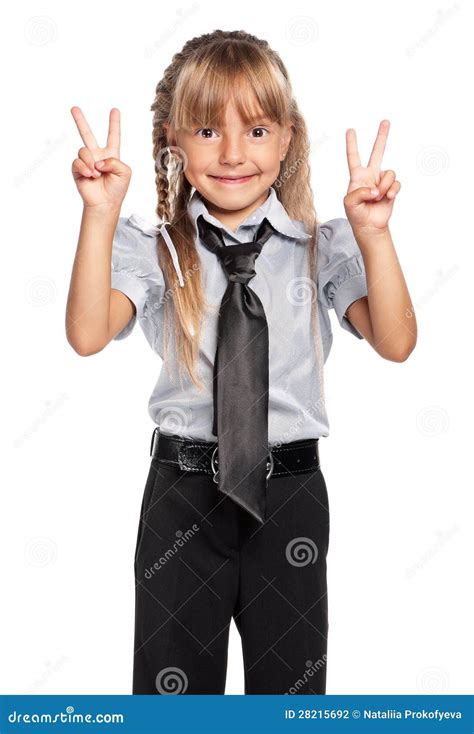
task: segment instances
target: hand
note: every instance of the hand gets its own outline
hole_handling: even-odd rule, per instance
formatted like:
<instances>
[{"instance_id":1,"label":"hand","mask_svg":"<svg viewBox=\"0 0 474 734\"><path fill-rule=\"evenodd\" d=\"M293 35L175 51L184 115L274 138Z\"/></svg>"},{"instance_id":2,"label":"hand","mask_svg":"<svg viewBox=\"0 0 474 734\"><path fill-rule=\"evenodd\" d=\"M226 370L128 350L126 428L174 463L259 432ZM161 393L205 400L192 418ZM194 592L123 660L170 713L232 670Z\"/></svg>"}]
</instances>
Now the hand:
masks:
<instances>
[{"instance_id":1,"label":"hand","mask_svg":"<svg viewBox=\"0 0 474 734\"><path fill-rule=\"evenodd\" d=\"M132 172L129 166L120 161L120 111L116 108L111 109L109 117L109 127L106 148L99 148L95 138L80 108L72 107L71 112L85 146L79 149L77 158L72 163L72 173L85 207L94 207L107 206L120 208L128 188ZM98 165L100 161L104 162L102 166Z\"/></svg>"},{"instance_id":2,"label":"hand","mask_svg":"<svg viewBox=\"0 0 474 734\"><path fill-rule=\"evenodd\" d=\"M390 124L389 120L384 120L380 123L378 132L367 167L361 166L357 145L355 129L348 129L346 133L346 150L350 176L350 180L347 193L344 199L344 205L347 217L354 231L358 230L366 234L378 234L385 233L388 229L388 222L391 215L395 198L401 187L400 181L395 180L396 173L392 170L381 171L380 167L388 135ZM378 194L371 194L372 188L377 188Z\"/></svg>"}]
</instances>

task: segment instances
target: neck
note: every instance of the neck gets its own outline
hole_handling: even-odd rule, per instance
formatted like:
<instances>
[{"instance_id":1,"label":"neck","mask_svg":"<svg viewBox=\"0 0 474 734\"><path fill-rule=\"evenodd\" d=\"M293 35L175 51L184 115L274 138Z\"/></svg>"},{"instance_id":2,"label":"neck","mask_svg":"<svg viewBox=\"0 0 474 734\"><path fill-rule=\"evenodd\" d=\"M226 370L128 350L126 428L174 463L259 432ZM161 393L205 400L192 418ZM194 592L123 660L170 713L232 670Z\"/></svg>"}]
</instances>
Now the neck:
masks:
<instances>
[{"instance_id":1,"label":"neck","mask_svg":"<svg viewBox=\"0 0 474 734\"><path fill-rule=\"evenodd\" d=\"M217 206L203 197L202 197L209 213L229 229L234 232L238 229L239 225L254 211L262 205L267 199L270 194L270 192L268 188L257 200L247 207L237 210L229 210L221 208Z\"/></svg>"}]
</instances>

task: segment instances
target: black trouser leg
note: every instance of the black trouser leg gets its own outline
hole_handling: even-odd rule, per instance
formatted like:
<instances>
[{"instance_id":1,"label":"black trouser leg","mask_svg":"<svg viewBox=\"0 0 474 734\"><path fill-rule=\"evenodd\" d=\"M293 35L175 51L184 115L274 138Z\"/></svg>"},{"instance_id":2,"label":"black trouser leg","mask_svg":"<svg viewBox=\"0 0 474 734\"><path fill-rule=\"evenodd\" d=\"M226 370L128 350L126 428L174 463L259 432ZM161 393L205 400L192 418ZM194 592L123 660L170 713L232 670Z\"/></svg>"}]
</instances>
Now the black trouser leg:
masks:
<instances>
[{"instance_id":1,"label":"black trouser leg","mask_svg":"<svg viewBox=\"0 0 474 734\"><path fill-rule=\"evenodd\" d=\"M229 626L236 599L239 575L238 520L240 509L226 497L220 505L216 487L210 476L185 473L153 461L145 493L135 563L136 594L133 693L140 694L150 693L224 694L225 690Z\"/></svg>"},{"instance_id":2,"label":"black trouser leg","mask_svg":"<svg viewBox=\"0 0 474 734\"><path fill-rule=\"evenodd\" d=\"M264 527L233 501L219 492L211 476L186 473L152 460L144 493L135 558L136 589L133 694L155 693L223 694L225 690L229 625L233 616L242 638L246 693L324 693L326 680L327 618L326 557L329 535L329 516L326 487L321 471L285 477L271 477L268 487L268 519Z\"/></svg>"},{"instance_id":3,"label":"black trouser leg","mask_svg":"<svg viewBox=\"0 0 474 734\"><path fill-rule=\"evenodd\" d=\"M326 562L329 538L329 507L324 477L320 470L314 473L271 478L267 494L268 520L260 527L251 519L245 521L249 540L241 547L240 588L235 614L235 620L242 638L245 674L245 694L322 694L326 692L328 609Z\"/></svg>"}]
</instances>

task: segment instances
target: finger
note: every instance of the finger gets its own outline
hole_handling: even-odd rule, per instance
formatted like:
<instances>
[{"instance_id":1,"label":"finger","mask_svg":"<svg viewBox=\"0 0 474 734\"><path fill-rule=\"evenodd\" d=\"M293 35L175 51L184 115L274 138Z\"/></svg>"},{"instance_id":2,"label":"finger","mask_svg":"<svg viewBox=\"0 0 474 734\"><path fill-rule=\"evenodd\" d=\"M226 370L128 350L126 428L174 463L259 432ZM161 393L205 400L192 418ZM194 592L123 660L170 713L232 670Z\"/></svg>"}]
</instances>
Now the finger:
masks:
<instances>
[{"instance_id":1,"label":"finger","mask_svg":"<svg viewBox=\"0 0 474 734\"><path fill-rule=\"evenodd\" d=\"M79 159L74 159L72 166L72 171L74 179L78 178L83 177L89 178L94 176L92 171L86 164L83 160Z\"/></svg>"},{"instance_id":2,"label":"finger","mask_svg":"<svg viewBox=\"0 0 474 734\"><path fill-rule=\"evenodd\" d=\"M368 164L368 167L373 167L380 168L388 136L390 124L389 120L382 120L379 126L378 134L377 135Z\"/></svg>"},{"instance_id":3,"label":"finger","mask_svg":"<svg viewBox=\"0 0 474 734\"><path fill-rule=\"evenodd\" d=\"M89 125L80 108L76 106L71 108L71 112L74 119L80 135L84 143L87 147L91 149L99 147Z\"/></svg>"},{"instance_id":4,"label":"finger","mask_svg":"<svg viewBox=\"0 0 474 734\"><path fill-rule=\"evenodd\" d=\"M131 176L131 168L117 158L113 157L110 157L98 162L94 165L99 166L100 163L100 171L107 172L115 174L119 176Z\"/></svg>"},{"instance_id":5,"label":"finger","mask_svg":"<svg viewBox=\"0 0 474 734\"><path fill-rule=\"evenodd\" d=\"M399 181L395 181L393 185L391 186L386 195L388 199L392 199L395 198L396 194L400 191L401 185Z\"/></svg>"},{"instance_id":6,"label":"finger","mask_svg":"<svg viewBox=\"0 0 474 734\"><path fill-rule=\"evenodd\" d=\"M107 148L111 148L117 151L117 158L119 156L121 137L120 115L120 111L116 108L112 108L109 115L109 127L107 139Z\"/></svg>"},{"instance_id":7,"label":"finger","mask_svg":"<svg viewBox=\"0 0 474 734\"><path fill-rule=\"evenodd\" d=\"M396 176L395 172L392 170L388 170L383 172L379 182L378 181L377 187L380 193L375 200L379 200L385 196L387 192L390 188L394 181Z\"/></svg>"},{"instance_id":8,"label":"finger","mask_svg":"<svg viewBox=\"0 0 474 734\"><path fill-rule=\"evenodd\" d=\"M355 130L351 128L346 131L346 151L348 164L350 174L357 167L361 166L361 163L358 151L357 144L356 134Z\"/></svg>"},{"instance_id":9,"label":"finger","mask_svg":"<svg viewBox=\"0 0 474 734\"><path fill-rule=\"evenodd\" d=\"M345 196L344 200L345 206L354 207L366 201L374 201L376 197L372 192L375 188L368 186L366 187L360 187L355 189Z\"/></svg>"},{"instance_id":10,"label":"finger","mask_svg":"<svg viewBox=\"0 0 474 734\"><path fill-rule=\"evenodd\" d=\"M86 147L81 147L78 152L78 157L85 162L87 166L94 170L94 166L95 160L93 155L90 149Z\"/></svg>"}]
</instances>

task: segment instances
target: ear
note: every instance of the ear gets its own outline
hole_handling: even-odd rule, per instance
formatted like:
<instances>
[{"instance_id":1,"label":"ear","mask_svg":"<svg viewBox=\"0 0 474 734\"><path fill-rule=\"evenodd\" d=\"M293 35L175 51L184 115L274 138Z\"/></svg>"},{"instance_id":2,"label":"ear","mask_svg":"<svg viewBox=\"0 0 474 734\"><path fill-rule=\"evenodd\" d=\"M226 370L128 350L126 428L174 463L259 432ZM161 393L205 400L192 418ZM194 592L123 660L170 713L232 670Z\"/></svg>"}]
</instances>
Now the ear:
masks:
<instances>
[{"instance_id":1,"label":"ear","mask_svg":"<svg viewBox=\"0 0 474 734\"><path fill-rule=\"evenodd\" d=\"M163 128L164 128L167 140L167 144L170 146L176 146L176 140L175 135L173 130L168 122L164 122L166 123L163 123Z\"/></svg>"},{"instance_id":2,"label":"ear","mask_svg":"<svg viewBox=\"0 0 474 734\"><path fill-rule=\"evenodd\" d=\"M283 161L286 156L291 140L294 127L291 122L284 130L281 138L280 151L280 160Z\"/></svg>"}]
</instances>

